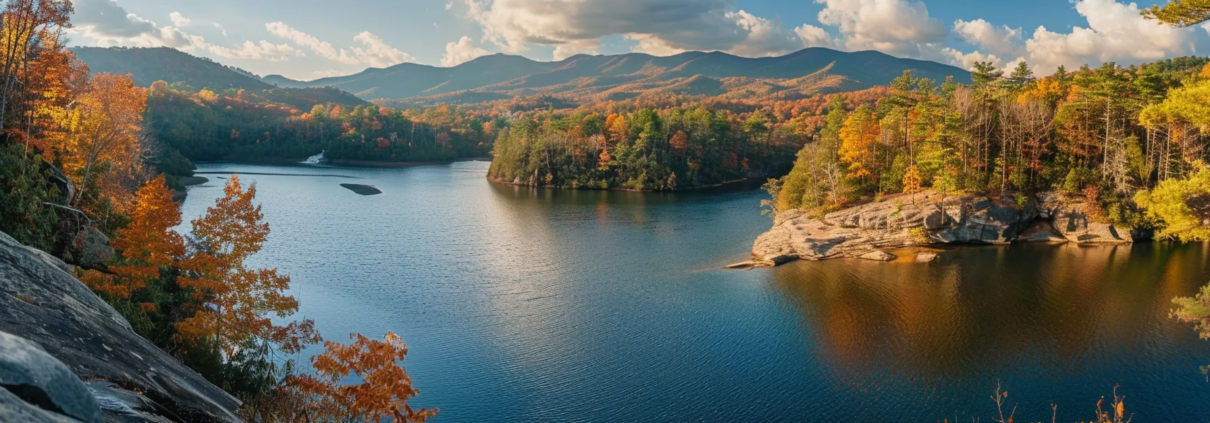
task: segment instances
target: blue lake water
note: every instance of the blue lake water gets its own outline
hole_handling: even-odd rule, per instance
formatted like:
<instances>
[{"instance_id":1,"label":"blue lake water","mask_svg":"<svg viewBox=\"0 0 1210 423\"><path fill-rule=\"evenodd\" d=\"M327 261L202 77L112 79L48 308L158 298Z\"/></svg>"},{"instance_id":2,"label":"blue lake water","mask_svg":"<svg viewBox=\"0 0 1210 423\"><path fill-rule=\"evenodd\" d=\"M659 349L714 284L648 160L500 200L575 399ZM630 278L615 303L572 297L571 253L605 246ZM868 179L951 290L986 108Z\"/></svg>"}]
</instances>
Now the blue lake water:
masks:
<instances>
[{"instance_id":1,"label":"blue lake water","mask_svg":"<svg viewBox=\"0 0 1210 423\"><path fill-rule=\"evenodd\" d=\"M182 210L186 221L200 216L222 192L223 174L237 173L245 183L255 183L271 235L254 265L277 268L292 278L292 293L302 302L299 316L313 319L327 339L344 340L353 331L380 338L387 330L400 334L411 350L404 364L421 393L411 405L442 409L433 422L834 421L916 422L990 420L996 411L989 395L999 382L1017 407L1016 421L1051 421L1051 403L1058 404L1058 421L1092 420L1096 401L1117 389L1138 421L1210 421L1210 384L1197 367L1210 363L1210 343L1169 317L1172 297L1190 295L1210 280L1210 246L1151 244L1119 247L1025 246L970 248L948 251L931 264L888 264L856 261L804 262L753 271L721 270L724 265L746 259L752 241L771 224L759 211L760 191L649 193L549 190L495 185L485 181L486 162L461 162L448 165L387 169L209 164L200 167L212 181L192 188ZM370 184L385 193L361 197L338 184Z\"/></svg>"}]
</instances>

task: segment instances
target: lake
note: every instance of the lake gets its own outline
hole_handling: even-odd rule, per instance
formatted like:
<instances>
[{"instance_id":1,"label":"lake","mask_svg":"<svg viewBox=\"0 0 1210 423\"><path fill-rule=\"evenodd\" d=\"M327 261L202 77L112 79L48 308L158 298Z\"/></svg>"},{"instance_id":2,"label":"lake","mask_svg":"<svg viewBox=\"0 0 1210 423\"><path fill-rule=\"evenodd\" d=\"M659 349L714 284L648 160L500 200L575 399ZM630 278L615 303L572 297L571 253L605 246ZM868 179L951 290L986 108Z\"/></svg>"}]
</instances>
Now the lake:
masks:
<instances>
[{"instance_id":1,"label":"lake","mask_svg":"<svg viewBox=\"0 0 1210 423\"><path fill-rule=\"evenodd\" d=\"M1199 340L1192 328L1169 318L1172 297L1192 295L1210 279L1210 249L1205 245L1146 244L1114 247L1038 246L976 247L950 250L930 264L891 264L857 261L803 262L752 271L722 270L724 265L747 259L752 241L772 223L758 211L764 192L749 190L672 193L640 193L535 189L487 183L487 162L390 169L212 164L199 167L211 181L191 189L182 209L185 221L199 217L222 192L223 174L239 173L242 181L255 184L271 234L253 265L277 268L292 278L292 292L302 304L298 316L313 319L327 339L345 341L352 331L379 338L389 330L399 334L411 350L404 364L421 393L410 405L442 409L433 422L563 421L867 421L914 422L990 420L997 414L990 397L998 382L1009 393L1008 404L1017 406L1016 421L1051 421L1051 403L1058 404L1058 421L1092 420L1097 400L1117 387L1137 421L1206 421L1210 413L1210 384L1198 367L1210 363L1210 341ZM340 183L376 185L384 194L361 197Z\"/></svg>"}]
</instances>

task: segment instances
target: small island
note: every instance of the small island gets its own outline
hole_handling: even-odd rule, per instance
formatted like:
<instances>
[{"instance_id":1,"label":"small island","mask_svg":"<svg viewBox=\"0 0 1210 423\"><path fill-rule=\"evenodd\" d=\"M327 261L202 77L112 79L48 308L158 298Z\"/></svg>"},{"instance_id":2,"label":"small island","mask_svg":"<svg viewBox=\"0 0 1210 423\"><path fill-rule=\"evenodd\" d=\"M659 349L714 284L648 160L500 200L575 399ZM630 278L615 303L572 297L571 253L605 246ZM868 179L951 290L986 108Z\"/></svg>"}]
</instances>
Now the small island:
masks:
<instances>
[{"instance_id":1,"label":"small island","mask_svg":"<svg viewBox=\"0 0 1210 423\"><path fill-rule=\"evenodd\" d=\"M342 183L341 186L363 196L369 196L378 195L383 193L381 190L374 186L370 185L356 184L352 184Z\"/></svg>"}]
</instances>

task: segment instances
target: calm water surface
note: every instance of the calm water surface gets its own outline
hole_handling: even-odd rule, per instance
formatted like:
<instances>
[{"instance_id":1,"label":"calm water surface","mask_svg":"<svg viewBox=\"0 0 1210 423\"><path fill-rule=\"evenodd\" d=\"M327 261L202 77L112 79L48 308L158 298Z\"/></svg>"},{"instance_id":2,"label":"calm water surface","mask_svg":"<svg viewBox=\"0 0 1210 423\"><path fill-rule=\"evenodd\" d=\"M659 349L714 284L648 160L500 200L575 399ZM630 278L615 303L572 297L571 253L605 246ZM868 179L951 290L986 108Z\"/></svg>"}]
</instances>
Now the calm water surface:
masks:
<instances>
[{"instance_id":1,"label":"calm water surface","mask_svg":"<svg viewBox=\"0 0 1210 423\"><path fill-rule=\"evenodd\" d=\"M1128 247L1025 246L970 248L946 252L938 262L922 265L840 261L792 264L775 269L727 272L720 267L746 258L752 240L770 225L757 209L763 193L757 191L665 194L545 190L493 185L484 180L487 162L465 162L441 166L381 169L204 165L201 172L240 173L242 181L255 184L272 234L255 264L276 267L290 275L302 312L330 339L342 340L351 331L379 337L389 330L401 335L411 350L404 364L422 393L411 404L442 409L435 422L562 421L864 421L914 422L990 420L995 410L989 396L999 380L1018 408L1016 421L1050 420L1050 403L1058 403L1059 421L1090 420L1095 402L1118 386L1137 422L1210 421L1210 384L1197 368L1210 362L1210 341L1199 340L1190 327L1170 320L1170 298L1192 294L1210 279L1210 247L1151 244ZM211 183L191 189L183 208L186 221L197 217L220 195L223 181L211 173ZM340 183L372 184L385 194L366 198L340 187Z\"/></svg>"}]
</instances>

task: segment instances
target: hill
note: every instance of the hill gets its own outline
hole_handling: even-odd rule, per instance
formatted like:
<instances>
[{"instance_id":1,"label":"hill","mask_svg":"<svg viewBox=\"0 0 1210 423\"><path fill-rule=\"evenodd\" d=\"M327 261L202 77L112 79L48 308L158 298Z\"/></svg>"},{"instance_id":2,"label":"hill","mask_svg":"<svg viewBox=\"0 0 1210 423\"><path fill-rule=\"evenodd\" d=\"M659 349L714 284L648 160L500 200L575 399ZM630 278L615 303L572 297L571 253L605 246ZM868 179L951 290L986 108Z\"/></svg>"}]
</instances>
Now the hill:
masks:
<instances>
[{"instance_id":1,"label":"hill","mask_svg":"<svg viewBox=\"0 0 1210 423\"><path fill-rule=\"evenodd\" d=\"M226 66L206 58L198 57L170 48L108 48L82 47L72 49L78 58L89 66L91 73L130 74L136 85L149 88L153 82L161 80L178 89L195 92L205 89L218 92L229 90L247 90L246 99L253 102L286 104L302 110L310 110L315 104L335 104L351 106L366 105L370 103L334 87L280 87L261 81L260 77L238 68Z\"/></svg>"},{"instance_id":2,"label":"hill","mask_svg":"<svg viewBox=\"0 0 1210 423\"><path fill-rule=\"evenodd\" d=\"M161 80L196 90L206 88L216 91L231 89L262 90L273 88L271 84L265 83L255 76L245 71L220 64L209 59L197 57L171 48L110 48L83 47L71 49L78 58L89 66L92 73L130 74L137 85L147 87L157 80Z\"/></svg>"},{"instance_id":3,"label":"hill","mask_svg":"<svg viewBox=\"0 0 1210 423\"><path fill-rule=\"evenodd\" d=\"M407 63L385 68L372 68L353 75L308 81L296 81L277 75L266 76L262 81L281 87L335 87L364 98L413 105L444 103L468 103L536 95L552 95L580 102L629 99L648 94L670 94L716 96L735 99L748 98L796 99L818 94L858 90L886 84L906 70L912 70L915 76L942 80L951 75L959 82L971 82L968 71L934 62L898 58L874 51L844 52L822 48L811 48L780 57L746 58L718 52L688 52L666 58L637 53L607 56L577 55L558 62L539 62L522 57L499 54L486 56L449 68Z\"/></svg>"}]
</instances>

